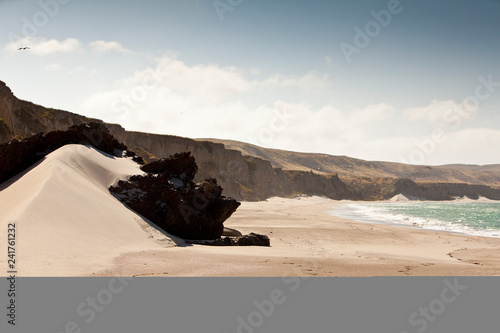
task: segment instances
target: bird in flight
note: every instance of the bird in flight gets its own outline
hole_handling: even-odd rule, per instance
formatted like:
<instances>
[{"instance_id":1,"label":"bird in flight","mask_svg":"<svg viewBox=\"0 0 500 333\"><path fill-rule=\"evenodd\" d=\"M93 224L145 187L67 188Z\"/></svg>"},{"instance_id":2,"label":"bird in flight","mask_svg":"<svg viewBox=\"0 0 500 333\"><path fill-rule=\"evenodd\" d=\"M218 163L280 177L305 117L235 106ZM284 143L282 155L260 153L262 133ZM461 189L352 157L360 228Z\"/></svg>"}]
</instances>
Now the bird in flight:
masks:
<instances>
[{"instance_id":1,"label":"bird in flight","mask_svg":"<svg viewBox=\"0 0 500 333\"><path fill-rule=\"evenodd\" d=\"M31 49L29 47L21 47L17 50L24 50Z\"/></svg>"}]
</instances>

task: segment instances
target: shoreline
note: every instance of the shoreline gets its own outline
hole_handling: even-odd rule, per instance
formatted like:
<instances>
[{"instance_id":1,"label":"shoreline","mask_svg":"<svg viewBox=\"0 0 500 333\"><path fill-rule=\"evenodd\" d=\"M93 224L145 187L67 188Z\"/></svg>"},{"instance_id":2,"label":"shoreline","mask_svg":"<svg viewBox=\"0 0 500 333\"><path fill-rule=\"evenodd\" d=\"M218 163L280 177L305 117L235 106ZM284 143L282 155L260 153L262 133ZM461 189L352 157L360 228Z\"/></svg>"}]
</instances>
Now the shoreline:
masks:
<instances>
[{"instance_id":1,"label":"shoreline","mask_svg":"<svg viewBox=\"0 0 500 333\"><path fill-rule=\"evenodd\" d=\"M373 276L500 276L500 238L461 235L418 228L402 228L392 225L366 223L329 215L328 210L353 201L338 201L317 197L303 197L294 199L272 198L262 202L245 202L225 224L229 228L236 229L244 234L254 232L269 235L272 247L217 247L194 245L161 249L155 248L142 251L125 253L113 259L113 265L107 269L88 273L88 276L281 276L346 276L350 277Z\"/></svg>"},{"instance_id":2,"label":"shoreline","mask_svg":"<svg viewBox=\"0 0 500 333\"><path fill-rule=\"evenodd\" d=\"M397 220L397 217L404 213L398 213L390 211L375 212L386 216L376 216L370 215L370 212L357 211L353 206L366 207L381 205L391 205L434 204L484 204L498 204L500 201L492 200L481 198L477 200L460 198L455 200L443 201L412 200L398 201L391 200L375 201L347 201L333 209L327 212L333 216L354 220L363 223L369 223L424 230L447 233L455 235L474 236L481 237L500 238L500 229L477 229L466 224L461 227L470 230L460 230L460 225L450 221L442 220L438 217L429 217L414 215L406 215L405 221L410 221L407 223ZM430 226L425 224L421 224L423 220L428 221L433 221L439 223Z\"/></svg>"}]
</instances>

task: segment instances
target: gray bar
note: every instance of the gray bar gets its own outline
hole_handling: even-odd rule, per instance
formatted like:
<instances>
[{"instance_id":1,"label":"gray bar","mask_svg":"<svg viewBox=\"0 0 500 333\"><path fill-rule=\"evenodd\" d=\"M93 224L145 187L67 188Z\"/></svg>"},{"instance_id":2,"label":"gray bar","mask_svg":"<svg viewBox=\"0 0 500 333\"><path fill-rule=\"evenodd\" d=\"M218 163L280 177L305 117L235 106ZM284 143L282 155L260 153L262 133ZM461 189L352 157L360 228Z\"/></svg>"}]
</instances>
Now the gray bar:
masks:
<instances>
[{"instance_id":1,"label":"gray bar","mask_svg":"<svg viewBox=\"0 0 500 333\"><path fill-rule=\"evenodd\" d=\"M500 325L500 297L499 278L443 277L323 278L146 278L31 278L23 277L17 279L16 327L7 323L8 281L4 276L0 283L2 314L0 332L38 333L83 332L173 332L177 333L210 332L230 333L237 332L251 333L256 332L338 332L347 333L378 332L391 333L438 332L442 333L473 332L497 332Z\"/></svg>"}]
</instances>

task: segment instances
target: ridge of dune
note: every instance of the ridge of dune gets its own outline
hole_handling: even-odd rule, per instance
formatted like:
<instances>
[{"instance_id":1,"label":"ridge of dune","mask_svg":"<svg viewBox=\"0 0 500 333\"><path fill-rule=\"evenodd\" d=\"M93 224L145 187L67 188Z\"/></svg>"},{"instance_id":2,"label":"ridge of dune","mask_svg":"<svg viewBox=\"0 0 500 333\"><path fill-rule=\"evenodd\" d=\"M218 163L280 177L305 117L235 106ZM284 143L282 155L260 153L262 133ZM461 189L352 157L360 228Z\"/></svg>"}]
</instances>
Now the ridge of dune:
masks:
<instances>
[{"instance_id":1,"label":"ridge of dune","mask_svg":"<svg viewBox=\"0 0 500 333\"><path fill-rule=\"evenodd\" d=\"M165 233L137 214L129 209L109 193L108 188L119 180L131 175L142 173L138 165L129 158L118 158L99 151L90 146L78 145L67 145L48 155L12 183L6 182L0 186L0 208L2 225L16 223L17 241L22 251L18 253L19 265L19 275L24 276L62 276L88 275L90 271L104 271L114 258L126 252L172 247L180 241L175 237ZM1 231L3 239L6 239L6 229Z\"/></svg>"}]
</instances>

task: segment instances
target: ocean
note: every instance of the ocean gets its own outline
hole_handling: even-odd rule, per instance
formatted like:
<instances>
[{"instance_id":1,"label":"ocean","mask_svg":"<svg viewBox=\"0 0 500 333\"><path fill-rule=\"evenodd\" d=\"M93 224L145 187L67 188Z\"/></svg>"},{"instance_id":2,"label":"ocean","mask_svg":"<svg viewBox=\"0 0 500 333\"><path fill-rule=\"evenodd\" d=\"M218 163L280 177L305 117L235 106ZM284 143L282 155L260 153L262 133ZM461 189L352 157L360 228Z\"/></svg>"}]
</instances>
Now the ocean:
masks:
<instances>
[{"instance_id":1,"label":"ocean","mask_svg":"<svg viewBox=\"0 0 500 333\"><path fill-rule=\"evenodd\" d=\"M493 202L461 201L459 200L454 202L388 202L366 203L350 203L339 207L330 213L333 215L363 222L388 224L436 230L479 236L500 237L500 202Z\"/></svg>"}]
</instances>

